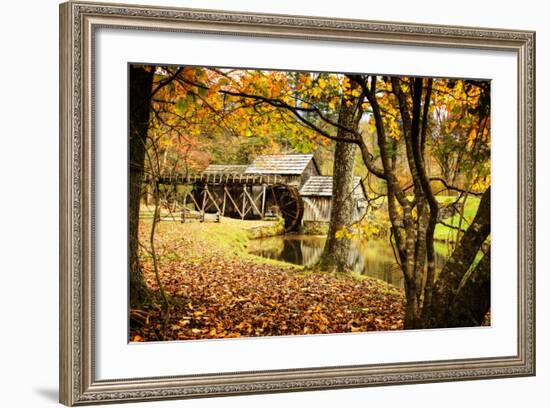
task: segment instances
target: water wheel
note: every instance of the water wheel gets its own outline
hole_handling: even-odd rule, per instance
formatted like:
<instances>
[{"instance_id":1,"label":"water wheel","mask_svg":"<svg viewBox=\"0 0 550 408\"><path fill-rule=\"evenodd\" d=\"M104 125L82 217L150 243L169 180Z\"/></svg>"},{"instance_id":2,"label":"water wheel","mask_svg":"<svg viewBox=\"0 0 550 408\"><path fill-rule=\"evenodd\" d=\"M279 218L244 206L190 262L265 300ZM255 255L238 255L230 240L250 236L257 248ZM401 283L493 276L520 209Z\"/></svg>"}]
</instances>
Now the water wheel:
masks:
<instances>
[{"instance_id":1,"label":"water wheel","mask_svg":"<svg viewBox=\"0 0 550 408\"><path fill-rule=\"evenodd\" d=\"M303 215L304 208L302 199L297 188L287 185L275 185L270 187L272 199L272 203L277 206L285 222L285 231L288 232L296 230L299 226Z\"/></svg>"}]
</instances>

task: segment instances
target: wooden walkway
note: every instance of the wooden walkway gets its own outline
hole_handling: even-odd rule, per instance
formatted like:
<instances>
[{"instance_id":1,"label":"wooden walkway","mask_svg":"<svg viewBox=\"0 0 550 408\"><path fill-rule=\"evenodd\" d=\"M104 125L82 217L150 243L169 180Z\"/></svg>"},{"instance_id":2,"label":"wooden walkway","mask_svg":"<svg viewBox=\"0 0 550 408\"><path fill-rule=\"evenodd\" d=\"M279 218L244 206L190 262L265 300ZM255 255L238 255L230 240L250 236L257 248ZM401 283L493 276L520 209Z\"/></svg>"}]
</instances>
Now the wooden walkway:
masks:
<instances>
[{"instance_id":1,"label":"wooden walkway","mask_svg":"<svg viewBox=\"0 0 550 408\"><path fill-rule=\"evenodd\" d=\"M199 183L203 183L209 185L225 185L229 184L250 185L258 185L256 186L266 185L285 184L285 179L277 175L244 174L242 173L200 173L198 174L189 174L185 175L177 174L166 174L159 177L158 182L162 184L189 185Z\"/></svg>"}]
</instances>

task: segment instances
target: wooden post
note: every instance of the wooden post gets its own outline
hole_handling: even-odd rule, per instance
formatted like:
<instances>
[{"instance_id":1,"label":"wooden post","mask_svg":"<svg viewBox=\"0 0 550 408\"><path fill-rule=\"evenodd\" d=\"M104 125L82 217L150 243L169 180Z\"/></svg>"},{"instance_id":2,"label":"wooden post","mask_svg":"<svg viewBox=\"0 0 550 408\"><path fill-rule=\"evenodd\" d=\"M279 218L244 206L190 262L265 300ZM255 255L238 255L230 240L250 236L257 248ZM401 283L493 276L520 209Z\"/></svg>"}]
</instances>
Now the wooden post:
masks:
<instances>
[{"instance_id":1,"label":"wooden post","mask_svg":"<svg viewBox=\"0 0 550 408\"><path fill-rule=\"evenodd\" d=\"M243 221L245 216L246 202L246 185L244 185L243 188L243 202L242 215L242 219Z\"/></svg>"},{"instance_id":2,"label":"wooden post","mask_svg":"<svg viewBox=\"0 0 550 408\"><path fill-rule=\"evenodd\" d=\"M225 216L226 198L226 187L224 184L223 190L223 194L222 209L221 216Z\"/></svg>"},{"instance_id":3,"label":"wooden post","mask_svg":"<svg viewBox=\"0 0 550 408\"><path fill-rule=\"evenodd\" d=\"M183 206L181 216L181 222L184 223L185 221L185 216L186 206L187 196L188 192L187 191L184 193L183 200Z\"/></svg>"},{"instance_id":4,"label":"wooden post","mask_svg":"<svg viewBox=\"0 0 550 408\"><path fill-rule=\"evenodd\" d=\"M151 200L151 188L150 181L146 179L145 186L145 204L148 208L149 207Z\"/></svg>"},{"instance_id":5,"label":"wooden post","mask_svg":"<svg viewBox=\"0 0 550 408\"><path fill-rule=\"evenodd\" d=\"M265 213L266 195L266 185L264 184L262 188L262 198L261 215L262 219L266 218L265 217Z\"/></svg>"},{"instance_id":6,"label":"wooden post","mask_svg":"<svg viewBox=\"0 0 550 408\"><path fill-rule=\"evenodd\" d=\"M206 184L202 192L203 196L202 205L200 212L201 216L201 219L204 220L205 207L206 201L206 192L207 186Z\"/></svg>"}]
</instances>

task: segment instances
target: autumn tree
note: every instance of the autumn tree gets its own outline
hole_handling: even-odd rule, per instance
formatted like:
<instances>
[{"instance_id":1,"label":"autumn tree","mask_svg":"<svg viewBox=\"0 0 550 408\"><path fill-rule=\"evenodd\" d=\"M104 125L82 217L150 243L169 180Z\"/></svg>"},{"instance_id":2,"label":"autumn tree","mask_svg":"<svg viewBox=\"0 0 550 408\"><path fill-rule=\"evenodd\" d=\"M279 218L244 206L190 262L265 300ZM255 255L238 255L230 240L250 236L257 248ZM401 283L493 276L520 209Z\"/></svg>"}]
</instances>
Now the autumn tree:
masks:
<instances>
[{"instance_id":1,"label":"autumn tree","mask_svg":"<svg viewBox=\"0 0 550 408\"><path fill-rule=\"evenodd\" d=\"M486 81L477 81L473 80L463 81L452 80L444 81L436 81L433 91L435 103L431 117L431 133L428 139L431 155L435 160L440 169L441 176L450 184L455 185L459 183L466 191L469 186L475 187L477 183L483 182L490 172L490 163L488 159L490 154L489 132L490 128L490 83Z\"/></svg>"},{"instance_id":2,"label":"autumn tree","mask_svg":"<svg viewBox=\"0 0 550 408\"><path fill-rule=\"evenodd\" d=\"M144 182L146 149L147 149L153 98L165 87L170 84L180 71L179 69L170 77L155 80L156 66L129 65L129 133L128 137L129 161L129 183L128 192L129 198L128 221L128 252L130 291L130 301L132 305L138 304L146 298L148 293L143 277L140 265L139 256L139 214Z\"/></svg>"},{"instance_id":3,"label":"autumn tree","mask_svg":"<svg viewBox=\"0 0 550 408\"><path fill-rule=\"evenodd\" d=\"M132 304L136 304L143 300L146 294L146 288L141 271L139 260L139 241L138 237L139 219L139 213L141 198L141 192L144 170L146 140L149 127L149 123L154 67L133 66L129 68L129 145L129 207L128 211L129 233L129 241L128 248L129 254L130 300Z\"/></svg>"},{"instance_id":4,"label":"autumn tree","mask_svg":"<svg viewBox=\"0 0 550 408\"><path fill-rule=\"evenodd\" d=\"M354 176L355 158L357 147L355 143L349 143L344 140L339 140L335 142L333 173L333 181L331 213L328 233L325 246L316 267L325 271L336 271L342 272L348 270L348 256L350 251L351 239L338 233L352 224L355 204L352 193L354 188L353 182ZM338 115L338 126L336 133L337 139L354 139L354 133L350 133L348 129L358 130L363 113L361 98L353 95L360 91L355 84L351 84L351 93L343 93L341 97L340 109Z\"/></svg>"},{"instance_id":5,"label":"autumn tree","mask_svg":"<svg viewBox=\"0 0 550 408\"><path fill-rule=\"evenodd\" d=\"M434 193L431 180L426 168L426 144L429 132L430 108L433 96L434 79L367 76L351 75L350 79L361 86L372 111L372 119L375 125L380 158L376 161L358 135L357 141L362 149L363 157L370 171L385 181L387 192L387 203L393 241L397 250L397 256L404 278L407 303L405 321L405 328L448 327L480 325L487 311L490 292L488 269L490 252L483 253L481 261L476 264L475 260L490 233L490 188L484 192L475 218L463 235L441 272L437 274L435 262L434 234L440 206ZM405 146L408 170L411 182L410 186L402 185L396 175L396 159L390 135L396 130L392 137L402 139ZM396 119L400 126L395 128L390 124ZM381 98L386 98L384 105L379 102ZM475 297L464 295L476 293Z\"/></svg>"}]
</instances>

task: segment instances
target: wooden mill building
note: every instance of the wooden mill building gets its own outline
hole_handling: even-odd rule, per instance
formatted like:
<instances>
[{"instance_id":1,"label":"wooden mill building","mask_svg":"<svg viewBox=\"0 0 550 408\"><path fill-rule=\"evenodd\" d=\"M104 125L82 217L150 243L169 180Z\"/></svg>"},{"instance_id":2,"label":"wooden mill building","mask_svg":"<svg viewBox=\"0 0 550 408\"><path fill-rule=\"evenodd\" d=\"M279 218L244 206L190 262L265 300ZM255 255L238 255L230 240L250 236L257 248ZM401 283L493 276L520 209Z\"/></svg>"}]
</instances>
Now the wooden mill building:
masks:
<instances>
[{"instance_id":1,"label":"wooden mill building","mask_svg":"<svg viewBox=\"0 0 550 408\"><path fill-rule=\"evenodd\" d=\"M276 155L260 155L249 165L210 165L204 173L216 174L227 173L237 173L245 175L270 175L277 176L287 184L298 189L302 201L303 213L299 224L303 226L309 223L329 223L332 203L332 194L333 180L332 176L322 176L313 154L278 154ZM363 215L366 207L366 192L360 177L354 177L353 191L350 197L355 203L353 221L359 220ZM260 187L251 187L256 191Z\"/></svg>"},{"instance_id":2,"label":"wooden mill building","mask_svg":"<svg viewBox=\"0 0 550 408\"><path fill-rule=\"evenodd\" d=\"M247 219L262 219L271 214L279 214L284 218L287 231L298 231L309 223L329 223L331 213L333 176L322 176L312 154L278 154L276 155L259 155L250 165L215 164L208 166L202 173L183 176L173 175L161 178L161 184L186 185L192 187L190 192L184 194L181 199L184 209L190 202L199 214L214 213L227 217ZM354 200L354 220L359 219L365 211L366 193L360 177L354 177L354 190L348 199Z\"/></svg>"},{"instance_id":3,"label":"wooden mill building","mask_svg":"<svg viewBox=\"0 0 550 408\"><path fill-rule=\"evenodd\" d=\"M304 202L304 211L302 219L302 225L311 222L329 222L332 204L333 192L333 180L332 176L313 176L308 178L300 190L300 195ZM364 186L360 177L354 177L353 184L353 189L349 198L355 202L353 220L356 221L362 217L366 208L366 192Z\"/></svg>"}]
</instances>

